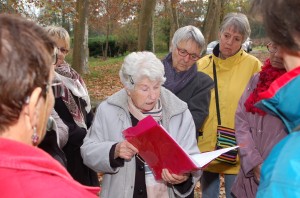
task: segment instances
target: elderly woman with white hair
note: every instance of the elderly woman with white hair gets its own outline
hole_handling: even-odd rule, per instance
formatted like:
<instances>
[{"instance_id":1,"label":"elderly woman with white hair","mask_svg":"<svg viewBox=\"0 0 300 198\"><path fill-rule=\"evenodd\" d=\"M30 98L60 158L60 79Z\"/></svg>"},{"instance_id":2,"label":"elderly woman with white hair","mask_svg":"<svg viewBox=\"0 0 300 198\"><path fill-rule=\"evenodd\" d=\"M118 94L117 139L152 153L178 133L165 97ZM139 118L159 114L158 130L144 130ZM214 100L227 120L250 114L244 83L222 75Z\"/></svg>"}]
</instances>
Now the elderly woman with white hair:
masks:
<instances>
[{"instance_id":1,"label":"elderly woman with white hair","mask_svg":"<svg viewBox=\"0 0 300 198\"><path fill-rule=\"evenodd\" d=\"M167 169L163 169L162 174L163 181L155 181L149 168L138 154L138 149L123 138L122 131L137 124L143 118L150 115L167 130L172 137L182 146L189 155L199 154L195 137L195 126L190 112L186 104L169 91L161 86L165 82L164 71L164 67L160 60L151 52L133 52L126 57L119 73L124 88L111 96L99 105L94 121L87 135L81 148L84 163L95 171L104 173L101 194L101 198L114 197L184 197L191 193L197 180L200 178L201 171L181 175L171 174ZM152 177L151 186L149 182Z\"/></svg>"}]
</instances>

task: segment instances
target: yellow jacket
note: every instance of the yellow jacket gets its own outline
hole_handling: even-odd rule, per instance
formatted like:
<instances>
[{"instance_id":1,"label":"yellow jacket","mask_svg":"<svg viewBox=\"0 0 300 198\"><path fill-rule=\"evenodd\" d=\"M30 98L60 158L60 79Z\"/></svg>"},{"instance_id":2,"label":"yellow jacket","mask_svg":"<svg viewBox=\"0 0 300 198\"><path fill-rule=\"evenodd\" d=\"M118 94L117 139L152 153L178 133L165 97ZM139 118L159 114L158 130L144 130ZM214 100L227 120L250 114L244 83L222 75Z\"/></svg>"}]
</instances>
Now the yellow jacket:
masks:
<instances>
[{"instance_id":1,"label":"yellow jacket","mask_svg":"<svg viewBox=\"0 0 300 198\"><path fill-rule=\"evenodd\" d=\"M250 79L255 73L259 72L262 64L258 59L242 50L240 50L237 54L224 60L221 59L214 55L208 55L202 58L197 62L198 70L208 74L213 80L213 60L216 66L218 87L220 112L221 116L221 125L230 128L234 128L234 119L239 100ZM214 151L216 144L216 132L218 123L217 118L215 97L214 88L211 92L211 98L209 110L209 114L202 128L203 135L198 138L198 145L201 152ZM239 159L237 165L232 165L222 162L224 163L215 160L211 162L205 170L211 172L229 174L237 174L240 167ZM214 51L219 50L215 48Z\"/></svg>"}]
</instances>

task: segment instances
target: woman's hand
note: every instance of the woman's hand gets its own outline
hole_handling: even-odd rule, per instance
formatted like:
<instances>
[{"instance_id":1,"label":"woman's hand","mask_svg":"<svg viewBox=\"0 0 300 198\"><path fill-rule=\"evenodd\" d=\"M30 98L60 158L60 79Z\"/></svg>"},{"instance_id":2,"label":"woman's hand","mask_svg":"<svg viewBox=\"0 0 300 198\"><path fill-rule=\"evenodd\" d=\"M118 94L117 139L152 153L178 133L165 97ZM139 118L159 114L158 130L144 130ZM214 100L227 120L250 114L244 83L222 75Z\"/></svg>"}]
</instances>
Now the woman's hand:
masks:
<instances>
[{"instance_id":1,"label":"woman's hand","mask_svg":"<svg viewBox=\"0 0 300 198\"><path fill-rule=\"evenodd\" d=\"M131 143L130 143L126 140L122 141L124 142L119 142L116 146L114 157L115 159L119 157L124 159L126 160L130 160L134 155L138 153L137 147L136 149Z\"/></svg>"},{"instance_id":2,"label":"woman's hand","mask_svg":"<svg viewBox=\"0 0 300 198\"><path fill-rule=\"evenodd\" d=\"M254 178L258 185L260 182L260 178L261 168L261 164L257 165L253 170L254 174Z\"/></svg>"},{"instance_id":3,"label":"woman's hand","mask_svg":"<svg viewBox=\"0 0 300 198\"><path fill-rule=\"evenodd\" d=\"M164 181L169 183L173 185L182 183L186 181L189 177L190 176L189 172L188 174L179 175L175 174L171 174L167 169L163 169L162 172L162 178Z\"/></svg>"}]
</instances>

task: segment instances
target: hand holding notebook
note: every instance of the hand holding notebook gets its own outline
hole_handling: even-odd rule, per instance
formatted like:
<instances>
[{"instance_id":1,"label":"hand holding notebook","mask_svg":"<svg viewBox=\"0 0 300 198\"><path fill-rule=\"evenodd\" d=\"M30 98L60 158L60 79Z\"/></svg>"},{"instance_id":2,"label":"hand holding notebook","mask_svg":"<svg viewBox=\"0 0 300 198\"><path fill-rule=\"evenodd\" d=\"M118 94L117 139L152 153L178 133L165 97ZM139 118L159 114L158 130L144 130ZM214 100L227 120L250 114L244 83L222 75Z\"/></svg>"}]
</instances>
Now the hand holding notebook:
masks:
<instances>
[{"instance_id":1,"label":"hand holding notebook","mask_svg":"<svg viewBox=\"0 0 300 198\"><path fill-rule=\"evenodd\" d=\"M220 155L233 149L236 149L238 146L199 154L191 156L187 154L184 150L169 134L161 125L159 125L150 115L139 122L137 126L126 129L123 133L126 139L134 146L139 150L139 155L145 160L152 170L156 180L161 180L161 173L163 168L167 169L172 173L177 174L181 174L190 172L201 169L211 161Z\"/></svg>"}]
</instances>

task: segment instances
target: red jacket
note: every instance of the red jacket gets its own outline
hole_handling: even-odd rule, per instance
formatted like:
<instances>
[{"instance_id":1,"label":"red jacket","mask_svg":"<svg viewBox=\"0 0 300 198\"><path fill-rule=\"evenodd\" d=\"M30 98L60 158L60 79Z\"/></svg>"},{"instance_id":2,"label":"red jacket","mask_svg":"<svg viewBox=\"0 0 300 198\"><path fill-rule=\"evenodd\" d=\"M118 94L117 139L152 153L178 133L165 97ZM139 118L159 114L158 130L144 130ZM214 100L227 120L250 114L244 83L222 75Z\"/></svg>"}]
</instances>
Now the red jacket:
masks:
<instances>
[{"instance_id":1,"label":"red jacket","mask_svg":"<svg viewBox=\"0 0 300 198\"><path fill-rule=\"evenodd\" d=\"M97 197L96 195L101 189L97 187L86 187L75 181L69 174L65 168L58 163L58 162L45 152L38 148L21 143L16 141L0 138L0 195L4 198L17 197L24 198L41 197L46 198L81 197L87 198L92 197Z\"/></svg>"}]
</instances>

